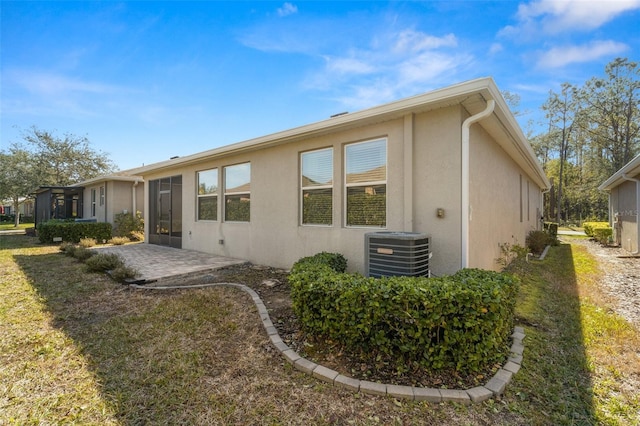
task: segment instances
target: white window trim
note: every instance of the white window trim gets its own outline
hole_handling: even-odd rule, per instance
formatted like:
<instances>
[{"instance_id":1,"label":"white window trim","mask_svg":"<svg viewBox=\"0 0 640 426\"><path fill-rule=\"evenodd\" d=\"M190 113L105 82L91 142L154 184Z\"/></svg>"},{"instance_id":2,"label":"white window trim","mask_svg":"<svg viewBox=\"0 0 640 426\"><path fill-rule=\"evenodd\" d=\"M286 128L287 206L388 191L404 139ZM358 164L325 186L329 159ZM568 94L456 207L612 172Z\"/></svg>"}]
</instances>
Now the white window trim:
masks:
<instances>
[{"instance_id":1,"label":"white window trim","mask_svg":"<svg viewBox=\"0 0 640 426\"><path fill-rule=\"evenodd\" d=\"M331 151L332 161L332 176L335 176L335 168L333 154L334 147L327 147L318 149L306 151L300 153L300 171L299 175L300 179L300 189L299 194L300 198L299 207L299 218L300 226L309 227L331 228L334 224L333 211L333 197L335 192L334 189L335 184L327 185L304 186L303 183L302 156L309 153L325 151ZM332 191L331 224L321 224L303 223L303 199L305 190L313 190L315 189L331 189Z\"/></svg>"},{"instance_id":2,"label":"white window trim","mask_svg":"<svg viewBox=\"0 0 640 426\"><path fill-rule=\"evenodd\" d=\"M250 185L252 180L251 169L251 161L241 163L233 164L226 166L222 167L224 180L223 185L223 199L222 220L226 223L247 223L247 224L251 222L251 203L250 205L249 216L249 220L245 221L231 220L226 220L226 199L228 195L238 195L249 194L249 200L251 200L251 190L247 191L231 192L227 192L226 168L229 168L246 164L250 165L249 166L249 183Z\"/></svg>"},{"instance_id":3,"label":"white window trim","mask_svg":"<svg viewBox=\"0 0 640 426\"><path fill-rule=\"evenodd\" d=\"M388 156L389 152L388 147L388 137L380 137L363 141L344 144L343 155L343 182L344 186L343 203L343 222L345 228L354 229L387 229L388 221L388 183ZM385 227L377 226L353 225L348 224L347 206L348 188L355 187L359 187L379 185L385 184L386 203L385 204ZM384 139L385 143L385 175L387 179L380 181L376 181L352 183L351 184L347 183L347 147L379 141Z\"/></svg>"},{"instance_id":4,"label":"white window trim","mask_svg":"<svg viewBox=\"0 0 640 426\"><path fill-rule=\"evenodd\" d=\"M209 169L200 170L196 172L196 221L203 222L218 222L219 220L220 207L219 202L220 184L219 186L220 178L220 171L218 167L214 167ZM199 190L200 180L199 182L200 173L203 172L213 171L216 170L217 180L217 189L215 193L199 194ZM217 198L216 209L216 219L200 219L199 204L200 198Z\"/></svg>"}]
</instances>

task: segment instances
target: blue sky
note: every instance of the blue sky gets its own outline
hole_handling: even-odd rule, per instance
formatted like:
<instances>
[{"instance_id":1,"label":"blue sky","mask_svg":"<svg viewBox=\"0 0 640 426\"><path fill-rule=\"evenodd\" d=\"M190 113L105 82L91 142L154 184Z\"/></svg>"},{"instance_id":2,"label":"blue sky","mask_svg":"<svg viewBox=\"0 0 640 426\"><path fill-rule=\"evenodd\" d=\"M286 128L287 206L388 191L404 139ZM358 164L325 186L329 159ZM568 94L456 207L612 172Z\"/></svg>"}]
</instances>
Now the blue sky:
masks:
<instances>
[{"instance_id":1,"label":"blue sky","mask_svg":"<svg viewBox=\"0 0 640 426\"><path fill-rule=\"evenodd\" d=\"M121 170L191 154L325 119L343 111L352 112L479 77L492 76L500 89L521 96L519 123L526 132L529 121L541 120L540 105L565 82L581 85L590 77L603 75L604 66L618 56L640 61L640 0L611 1L537 0L530 1L322 2L301 1L275 2L162 1L45 2L1 1L1 101L0 150L22 140L22 134L32 126L63 136L65 132L88 137L95 149L106 152Z\"/></svg>"}]
</instances>

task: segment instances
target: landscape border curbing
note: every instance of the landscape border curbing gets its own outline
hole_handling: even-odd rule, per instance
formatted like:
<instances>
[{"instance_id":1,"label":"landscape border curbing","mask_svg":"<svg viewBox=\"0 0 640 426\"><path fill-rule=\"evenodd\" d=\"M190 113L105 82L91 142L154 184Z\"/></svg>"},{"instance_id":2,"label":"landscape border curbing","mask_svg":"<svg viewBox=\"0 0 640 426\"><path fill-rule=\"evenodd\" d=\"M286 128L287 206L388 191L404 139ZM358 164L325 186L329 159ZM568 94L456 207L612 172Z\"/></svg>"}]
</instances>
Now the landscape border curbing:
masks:
<instances>
[{"instance_id":1,"label":"landscape border curbing","mask_svg":"<svg viewBox=\"0 0 640 426\"><path fill-rule=\"evenodd\" d=\"M469 389L451 389L429 388L378 383L364 380L354 379L343 375L338 372L308 360L302 357L283 342L271 320L266 306L256 291L245 285L236 283L209 283L183 286L179 285L171 286L149 286L134 284L129 284L130 288L138 289L161 290L218 287L224 286L237 288L249 294L255 304L263 325L272 344L295 369L327 383L350 390L367 394L419 401L438 402L455 402L467 405L484 401L502 394L514 375L520 370L523 359L525 331L522 327L516 326L511 336L512 340L511 353L506 363L486 384Z\"/></svg>"}]
</instances>

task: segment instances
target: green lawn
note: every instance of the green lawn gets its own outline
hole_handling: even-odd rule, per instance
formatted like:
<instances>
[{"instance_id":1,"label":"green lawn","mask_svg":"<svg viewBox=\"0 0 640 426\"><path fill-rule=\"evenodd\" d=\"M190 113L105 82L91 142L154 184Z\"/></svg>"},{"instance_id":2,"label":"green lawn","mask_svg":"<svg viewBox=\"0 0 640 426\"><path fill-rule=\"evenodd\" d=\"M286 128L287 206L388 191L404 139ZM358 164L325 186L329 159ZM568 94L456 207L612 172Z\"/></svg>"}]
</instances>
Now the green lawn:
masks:
<instances>
[{"instance_id":1,"label":"green lawn","mask_svg":"<svg viewBox=\"0 0 640 426\"><path fill-rule=\"evenodd\" d=\"M293 370L271 346L249 296L234 289L179 290L157 293L131 290L100 275L86 273L81 263L58 253L58 247L38 244L36 238L0 235L0 424L228 424L237 425L322 424L375 424L408 425L420 424L525 425L640 424L640 404L636 379L640 377L639 332L607 309L597 290L598 264L581 246L563 244L550 250L545 261L513 264L511 270L523 278L517 317L527 333L523 365L501 398L470 406L401 401L359 394L336 388Z\"/></svg>"},{"instance_id":2,"label":"green lawn","mask_svg":"<svg viewBox=\"0 0 640 426\"><path fill-rule=\"evenodd\" d=\"M3 222L4 223L0 223L0 231L5 230L25 229L34 227L34 223L20 223L17 228L15 227L13 223L9 223Z\"/></svg>"}]
</instances>

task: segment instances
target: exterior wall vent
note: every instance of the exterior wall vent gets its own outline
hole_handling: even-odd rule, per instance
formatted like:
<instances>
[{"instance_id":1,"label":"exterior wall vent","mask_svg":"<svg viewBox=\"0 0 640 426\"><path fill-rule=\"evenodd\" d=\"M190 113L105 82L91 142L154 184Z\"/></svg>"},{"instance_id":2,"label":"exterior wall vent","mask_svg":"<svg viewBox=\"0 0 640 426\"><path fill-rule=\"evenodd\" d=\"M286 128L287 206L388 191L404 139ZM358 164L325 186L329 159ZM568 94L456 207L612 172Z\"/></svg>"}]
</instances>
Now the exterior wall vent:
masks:
<instances>
[{"instance_id":1,"label":"exterior wall vent","mask_svg":"<svg viewBox=\"0 0 640 426\"><path fill-rule=\"evenodd\" d=\"M365 260L366 276L371 277L394 276L430 276L429 261L431 257L430 246L430 239L426 234L409 232L375 232L365 234Z\"/></svg>"}]
</instances>

